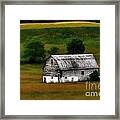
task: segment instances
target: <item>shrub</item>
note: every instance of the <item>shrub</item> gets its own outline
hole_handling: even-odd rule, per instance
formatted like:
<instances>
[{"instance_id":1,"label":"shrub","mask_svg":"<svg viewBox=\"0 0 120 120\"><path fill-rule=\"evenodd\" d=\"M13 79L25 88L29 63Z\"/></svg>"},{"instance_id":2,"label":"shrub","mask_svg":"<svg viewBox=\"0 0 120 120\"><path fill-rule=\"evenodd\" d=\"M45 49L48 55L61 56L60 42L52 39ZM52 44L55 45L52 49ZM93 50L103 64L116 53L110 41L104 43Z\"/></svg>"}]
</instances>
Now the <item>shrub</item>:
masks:
<instances>
[{"instance_id":1,"label":"shrub","mask_svg":"<svg viewBox=\"0 0 120 120\"><path fill-rule=\"evenodd\" d=\"M100 81L99 72L96 70L88 76L91 78L88 80L93 81Z\"/></svg>"},{"instance_id":2,"label":"shrub","mask_svg":"<svg viewBox=\"0 0 120 120\"><path fill-rule=\"evenodd\" d=\"M59 48L55 47L53 47L47 52L51 55L59 54Z\"/></svg>"}]
</instances>

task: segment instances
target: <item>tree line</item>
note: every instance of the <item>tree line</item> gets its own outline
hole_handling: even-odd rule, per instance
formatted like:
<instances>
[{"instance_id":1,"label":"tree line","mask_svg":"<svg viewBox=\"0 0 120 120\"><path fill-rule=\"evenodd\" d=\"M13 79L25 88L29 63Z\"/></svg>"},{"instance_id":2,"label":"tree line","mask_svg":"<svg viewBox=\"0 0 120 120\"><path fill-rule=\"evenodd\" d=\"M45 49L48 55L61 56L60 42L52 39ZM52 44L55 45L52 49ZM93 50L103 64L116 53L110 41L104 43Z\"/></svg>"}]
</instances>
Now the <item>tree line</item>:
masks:
<instances>
[{"instance_id":1,"label":"tree line","mask_svg":"<svg viewBox=\"0 0 120 120\"><path fill-rule=\"evenodd\" d=\"M23 50L21 52L21 63L43 63L45 60L46 56L46 52L44 46L44 45L40 40L33 37L34 38L25 41L23 45ZM83 54L85 51L85 46L82 40L80 39L71 39L69 43L66 44L67 48L67 54ZM60 54L60 49L57 47L52 47L48 52L49 56L51 55Z\"/></svg>"}]
</instances>

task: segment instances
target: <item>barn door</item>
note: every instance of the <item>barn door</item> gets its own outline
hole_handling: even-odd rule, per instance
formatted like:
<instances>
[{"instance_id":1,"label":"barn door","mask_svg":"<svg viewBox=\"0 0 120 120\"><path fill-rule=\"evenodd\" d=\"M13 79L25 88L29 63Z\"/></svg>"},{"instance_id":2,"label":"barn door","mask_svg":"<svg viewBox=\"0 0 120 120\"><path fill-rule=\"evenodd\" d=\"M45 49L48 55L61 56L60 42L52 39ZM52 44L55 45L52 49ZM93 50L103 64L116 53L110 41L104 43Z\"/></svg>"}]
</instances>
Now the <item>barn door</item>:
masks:
<instances>
[{"instance_id":1,"label":"barn door","mask_svg":"<svg viewBox=\"0 0 120 120\"><path fill-rule=\"evenodd\" d=\"M62 71L60 70L58 70L58 81L60 84L60 80L62 76Z\"/></svg>"},{"instance_id":2,"label":"barn door","mask_svg":"<svg viewBox=\"0 0 120 120\"><path fill-rule=\"evenodd\" d=\"M58 83L60 83L60 73L58 73Z\"/></svg>"}]
</instances>

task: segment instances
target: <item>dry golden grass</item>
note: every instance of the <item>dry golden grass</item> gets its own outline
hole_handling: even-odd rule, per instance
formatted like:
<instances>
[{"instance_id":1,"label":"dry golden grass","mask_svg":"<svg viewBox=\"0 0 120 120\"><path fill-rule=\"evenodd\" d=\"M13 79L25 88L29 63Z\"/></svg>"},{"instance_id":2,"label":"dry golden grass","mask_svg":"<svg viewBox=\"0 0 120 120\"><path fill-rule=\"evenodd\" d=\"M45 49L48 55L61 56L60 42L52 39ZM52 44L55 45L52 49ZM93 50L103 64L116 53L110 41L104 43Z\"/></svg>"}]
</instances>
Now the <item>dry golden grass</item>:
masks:
<instances>
[{"instance_id":1,"label":"dry golden grass","mask_svg":"<svg viewBox=\"0 0 120 120\"><path fill-rule=\"evenodd\" d=\"M21 72L20 89L20 96L21 100L90 100L98 100L101 98L98 96L85 96L86 88L86 84L85 82L71 83L49 83L51 84L42 83L42 70L40 65L21 65ZM98 88L95 92L99 92ZM94 91L93 89L92 91Z\"/></svg>"},{"instance_id":2,"label":"dry golden grass","mask_svg":"<svg viewBox=\"0 0 120 120\"><path fill-rule=\"evenodd\" d=\"M79 21L75 22L76 21L72 22L62 22L48 23L28 23L22 24L20 25L20 29L35 29L50 28L55 28L70 27L98 27L101 25L99 23L93 22L77 22Z\"/></svg>"}]
</instances>

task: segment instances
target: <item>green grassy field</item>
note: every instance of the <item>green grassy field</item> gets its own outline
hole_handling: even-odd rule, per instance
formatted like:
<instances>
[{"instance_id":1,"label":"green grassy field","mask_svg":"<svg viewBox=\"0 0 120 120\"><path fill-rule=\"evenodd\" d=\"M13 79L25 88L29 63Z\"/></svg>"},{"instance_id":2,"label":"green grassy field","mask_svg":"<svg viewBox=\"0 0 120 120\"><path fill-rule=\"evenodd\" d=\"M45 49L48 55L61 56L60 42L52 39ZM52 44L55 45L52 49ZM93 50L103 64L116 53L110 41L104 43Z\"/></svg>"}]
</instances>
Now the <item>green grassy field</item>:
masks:
<instances>
[{"instance_id":1,"label":"green grassy field","mask_svg":"<svg viewBox=\"0 0 120 120\"><path fill-rule=\"evenodd\" d=\"M90 53L94 54L98 64L100 64L100 27L98 23L81 23L71 24L73 23L65 24L60 24L59 22L59 25L51 23L51 24L25 24L21 24L20 28L20 51L22 51L24 42L25 41L32 38L33 37L40 40L44 45L46 52L50 50L50 48L54 47L55 46L59 48L60 50L60 54L66 54L67 50L66 47L66 43L67 43L73 38L81 38L83 41L85 45L86 50L85 53ZM78 99L82 100L83 99L87 100L92 99L90 100L99 99L101 98L98 96L85 96L86 89L85 88L85 82L74 83L54 84L48 84L42 83L42 78L43 70L42 68L43 64L39 65L40 64L21 64L20 67L20 99L25 100L36 100L41 99L39 100L50 99L65 99L63 100L72 99ZM99 92L99 90L96 91Z\"/></svg>"},{"instance_id":2,"label":"green grassy field","mask_svg":"<svg viewBox=\"0 0 120 120\"><path fill-rule=\"evenodd\" d=\"M52 28L36 29L21 29L20 33L21 47L21 51L24 41L25 41L32 38L33 37L40 40L44 45L46 52L51 48L55 46L59 48L60 50L60 54L66 54L66 44L73 38L80 38L84 42L86 50L85 53L90 53L94 54L95 57L99 65L100 61L99 62L100 45L100 28L98 27L72 27L74 28L69 27L65 28Z\"/></svg>"}]
</instances>

